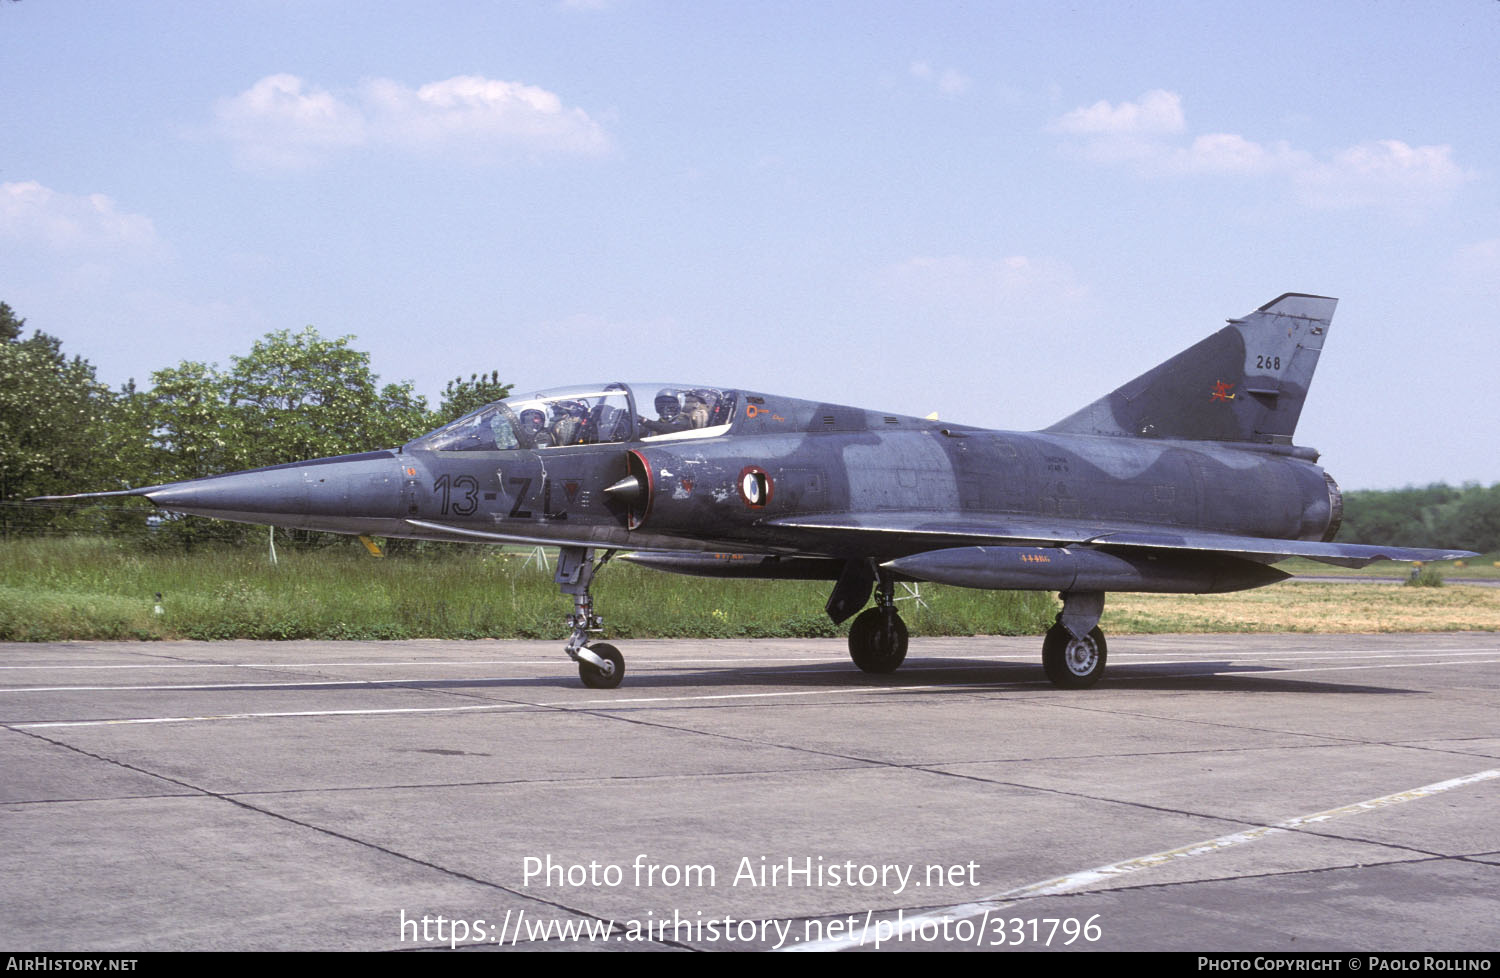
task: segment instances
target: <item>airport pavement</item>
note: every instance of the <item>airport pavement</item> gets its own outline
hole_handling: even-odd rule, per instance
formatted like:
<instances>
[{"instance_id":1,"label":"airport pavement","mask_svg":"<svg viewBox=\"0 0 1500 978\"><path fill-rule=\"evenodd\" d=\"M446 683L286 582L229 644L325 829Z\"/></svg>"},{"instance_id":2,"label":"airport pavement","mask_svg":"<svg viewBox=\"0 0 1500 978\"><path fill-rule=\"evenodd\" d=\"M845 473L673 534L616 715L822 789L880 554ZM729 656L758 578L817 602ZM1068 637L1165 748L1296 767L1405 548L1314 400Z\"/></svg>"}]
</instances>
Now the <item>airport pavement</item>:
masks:
<instances>
[{"instance_id":1,"label":"airport pavement","mask_svg":"<svg viewBox=\"0 0 1500 978\"><path fill-rule=\"evenodd\" d=\"M629 673L618 690L584 689L557 642L236 642L0 644L0 950L375 949L446 947L541 949L944 949L1374 951L1500 949L1500 635L1468 634L1145 636L1112 637L1108 677L1092 691L1058 692L1042 681L1038 638L917 639L901 672L877 678L853 670L839 641L624 641Z\"/></svg>"}]
</instances>

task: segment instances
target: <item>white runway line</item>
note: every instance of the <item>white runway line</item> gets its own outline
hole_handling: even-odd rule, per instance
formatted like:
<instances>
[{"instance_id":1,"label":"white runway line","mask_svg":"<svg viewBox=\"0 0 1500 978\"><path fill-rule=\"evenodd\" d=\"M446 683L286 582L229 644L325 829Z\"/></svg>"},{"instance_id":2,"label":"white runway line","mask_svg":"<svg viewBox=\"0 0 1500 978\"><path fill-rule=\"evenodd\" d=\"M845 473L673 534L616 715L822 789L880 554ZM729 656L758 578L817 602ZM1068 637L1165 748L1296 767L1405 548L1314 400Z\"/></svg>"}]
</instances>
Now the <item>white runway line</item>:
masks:
<instances>
[{"instance_id":1,"label":"white runway line","mask_svg":"<svg viewBox=\"0 0 1500 978\"><path fill-rule=\"evenodd\" d=\"M71 721L37 721L3 724L12 729L30 729L194 722L299 717L373 716L399 714L437 714L533 708L550 709L606 708L625 705L826 695L891 692L898 693L916 690L948 689L953 687L926 686L922 687L862 688L689 696L618 698L576 701L558 701L543 703L512 703L438 707L383 708L307 711L243 713L234 714ZM994 684L980 684L987 688Z\"/></svg>"},{"instance_id":2,"label":"white runway line","mask_svg":"<svg viewBox=\"0 0 1500 978\"><path fill-rule=\"evenodd\" d=\"M522 709L531 705L522 703L505 703L436 708L398 708L271 712L144 718L128 718L81 721L47 721L4 724L9 728L18 730L55 728L165 724L255 719L355 716L492 711Z\"/></svg>"},{"instance_id":3,"label":"white runway line","mask_svg":"<svg viewBox=\"0 0 1500 978\"><path fill-rule=\"evenodd\" d=\"M1223 654L1233 656L1238 659L1284 659L1317 658L1344 659L1349 658L1394 658L1416 656L1459 655L1488 655L1500 653L1500 648L1465 648L1439 649L1320 650L1256 651L1223 650ZM1206 650L1186 652L1174 652L1167 650L1156 650L1148 652L1128 651L1111 649L1110 654L1111 661L1118 657L1153 656L1163 656L1185 659L1200 659L1214 656L1220 650Z\"/></svg>"},{"instance_id":4,"label":"white runway line","mask_svg":"<svg viewBox=\"0 0 1500 978\"><path fill-rule=\"evenodd\" d=\"M475 665L553 665L567 661L561 654L557 657L537 659L494 659L449 661L415 660L255 663L178 663L172 662L116 664L64 665L35 664L23 665L0 665L0 670L127 670L138 669L157 670L186 669L260 669L273 670L315 668L396 667L433 667L444 668ZM746 655L688 659L661 658L655 659L637 655L633 660L665 664L684 662L703 663L746 661L763 662L794 662L829 657L821 653L808 655L768 657Z\"/></svg>"},{"instance_id":5,"label":"white runway line","mask_svg":"<svg viewBox=\"0 0 1500 978\"><path fill-rule=\"evenodd\" d=\"M1412 801L1500 777L1500 768L1484 771L1316 813L1295 817L1272 825L1255 828L1026 885L963 904L904 919L900 931L902 937L914 934L921 926L987 915L1006 905L1030 898L1070 893L1138 871L1157 867L1178 860L1216 852L1271 836L1288 833L1298 828ZM867 931L786 948L792 951L837 951L865 945L869 937ZM898 941L894 928L889 935L881 935L883 941Z\"/></svg>"},{"instance_id":6,"label":"white runway line","mask_svg":"<svg viewBox=\"0 0 1500 978\"><path fill-rule=\"evenodd\" d=\"M118 664L59 665L38 664L20 665L0 665L0 670L73 670L192 669L257 669L324 668L368 666L437 666L500 665L509 662L518 663L522 660L488 659L484 660L450 661L411 660L407 661L339 662L231 663L195 663L165 662ZM540 664L542 660L536 660L535 664Z\"/></svg>"},{"instance_id":7,"label":"white runway line","mask_svg":"<svg viewBox=\"0 0 1500 978\"><path fill-rule=\"evenodd\" d=\"M1285 668L1267 667L1260 671L1246 671L1242 669L1219 670L1206 672L1157 674L1144 678L1163 679L1198 678L1218 676L1244 678L1274 678L1281 675L1321 672L1346 671L1367 671L1371 670L1483 665L1500 663L1500 659L1486 659L1477 661L1449 661L1437 662L1425 661L1394 664ZM1108 682L1110 678L1127 679L1133 677L1110 676L1106 674L1103 682ZM1131 663L1137 665L1174 664L1164 662L1156 663Z\"/></svg>"},{"instance_id":8,"label":"white runway line","mask_svg":"<svg viewBox=\"0 0 1500 978\"><path fill-rule=\"evenodd\" d=\"M385 680L310 680L275 682L251 682L204 684L167 684L145 685L89 686L18 687L0 687L0 693L55 692L111 692L146 691L266 690L339 687L364 690L385 687L400 688L410 692L409 684L430 683L431 679L406 678ZM467 680L473 682L492 681L497 677L484 677ZM462 683L464 679L444 681Z\"/></svg>"}]
</instances>

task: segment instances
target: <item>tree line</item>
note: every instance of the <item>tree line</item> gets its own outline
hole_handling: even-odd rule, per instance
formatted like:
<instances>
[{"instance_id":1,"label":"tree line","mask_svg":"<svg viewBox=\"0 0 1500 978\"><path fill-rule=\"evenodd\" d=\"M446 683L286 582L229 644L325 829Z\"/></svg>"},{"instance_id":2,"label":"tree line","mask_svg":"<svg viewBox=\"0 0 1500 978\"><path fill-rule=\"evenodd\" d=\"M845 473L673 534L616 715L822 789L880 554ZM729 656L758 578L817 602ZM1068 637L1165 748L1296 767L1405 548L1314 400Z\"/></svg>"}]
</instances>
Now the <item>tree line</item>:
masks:
<instances>
[{"instance_id":1,"label":"tree line","mask_svg":"<svg viewBox=\"0 0 1500 978\"><path fill-rule=\"evenodd\" d=\"M32 496L131 488L304 459L398 445L467 412L511 393L496 371L448 381L436 410L406 382L381 384L370 366L370 355L352 346L355 337L324 338L314 327L269 332L226 368L187 360L151 373L149 390L138 389L133 380L114 391L97 379L95 366L81 356L64 354L62 340L39 330L25 337L25 320L0 301L0 517L6 533L78 525L76 507L23 507L20 501ZM139 525L143 517L125 515L115 522ZM130 515L132 506L99 507Z\"/></svg>"},{"instance_id":2,"label":"tree line","mask_svg":"<svg viewBox=\"0 0 1500 978\"><path fill-rule=\"evenodd\" d=\"M1389 490L1366 490L1345 492L1343 523L1337 539L1341 541L1397 546L1459 548L1486 553L1500 550L1500 484L1485 487L1475 484L1454 487L1439 483L1426 486Z\"/></svg>"}]
</instances>

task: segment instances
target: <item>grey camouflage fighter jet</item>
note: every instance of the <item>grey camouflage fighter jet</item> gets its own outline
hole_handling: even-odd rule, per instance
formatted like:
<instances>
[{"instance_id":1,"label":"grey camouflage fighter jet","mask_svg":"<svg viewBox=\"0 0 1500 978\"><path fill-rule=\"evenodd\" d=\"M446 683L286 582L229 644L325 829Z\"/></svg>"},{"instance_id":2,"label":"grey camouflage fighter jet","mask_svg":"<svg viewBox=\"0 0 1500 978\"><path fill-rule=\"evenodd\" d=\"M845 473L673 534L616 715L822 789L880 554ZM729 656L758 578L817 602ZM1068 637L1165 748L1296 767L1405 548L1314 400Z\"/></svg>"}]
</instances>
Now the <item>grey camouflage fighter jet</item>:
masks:
<instances>
[{"instance_id":1,"label":"grey camouflage fighter jet","mask_svg":"<svg viewBox=\"0 0 1500 978\"><path fill-rule=\"evenodd\" d=\"M1104 672L1108 648L1098 625L1108 590L1206 594L1259 587L1288 577L1270 565L1293 556L1355 567L1380 559L1439 561L1468 552L1333 543L1343 509L1340 488L1293 435L1338 300L1289 292L1041 432L996 431L711 385L606 383L513 396L471 413L399 448L301 462L139 489L61 498L141 496L165 510L257 524L386 537L559 546L556 581L575 603L566 650L590 688L615 688L626 668L617 648L591 639L602 630L589 592L594 575L614 554L658 570L722 578L816 579L834 582L825 610L836 624L861 611L849 630L850 657L862 670L887 674L902 665L908 632L893 602L897 581L928 581L974 588L1057 591L1063 607L1043 642L1043 665L1050 682L1069 689L1092 686Z\"/></svg>"}]
</instances>

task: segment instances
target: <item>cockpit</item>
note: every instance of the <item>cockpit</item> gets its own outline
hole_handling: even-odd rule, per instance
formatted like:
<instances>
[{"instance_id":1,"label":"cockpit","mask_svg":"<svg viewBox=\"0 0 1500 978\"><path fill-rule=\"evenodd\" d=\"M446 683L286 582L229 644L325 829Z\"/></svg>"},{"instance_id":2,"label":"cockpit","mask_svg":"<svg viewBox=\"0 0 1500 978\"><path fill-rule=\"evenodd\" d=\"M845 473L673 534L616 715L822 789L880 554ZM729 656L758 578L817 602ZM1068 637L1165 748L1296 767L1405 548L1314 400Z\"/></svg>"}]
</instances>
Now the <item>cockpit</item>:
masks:
<instances>
[{"instance_id":1,"label":"cockpit","mask_svg":"<svg viewBox=\"0 0 1500 978\"><path fill-rule=\"evenodd\" d=\"M707 438L728 432L740 399L738 391L683 384L610 384L562 388L511 397L485 406L411 442L411 448L435 451L502 451L518 449L541 450L570 446L640 441L645 442Z\"/></svg>"}]
</instances>

